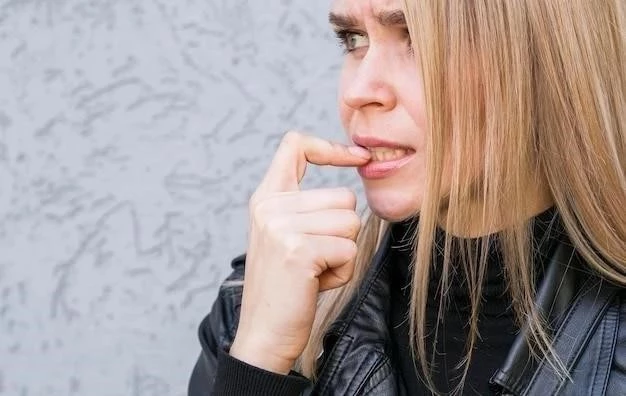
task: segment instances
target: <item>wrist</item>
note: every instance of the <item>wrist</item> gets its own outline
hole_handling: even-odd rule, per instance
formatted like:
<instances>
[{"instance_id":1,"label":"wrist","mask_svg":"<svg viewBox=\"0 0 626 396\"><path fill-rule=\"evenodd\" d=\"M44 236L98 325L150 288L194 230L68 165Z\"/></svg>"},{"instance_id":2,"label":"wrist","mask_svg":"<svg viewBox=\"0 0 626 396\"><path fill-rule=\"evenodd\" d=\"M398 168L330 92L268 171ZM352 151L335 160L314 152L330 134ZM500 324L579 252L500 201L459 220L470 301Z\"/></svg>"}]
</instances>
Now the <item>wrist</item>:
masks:
<instances>
[{"instance_id":1,"label":"wrist","mask_svg":"<svg viewBox=\"0 0 626 396\"><path fill-rule=\"evenodd\" d=\"M261 343L238 336L236 336L230 349L229 354L234 358L248 364L267 371L283 375L288 375L295 363L295 360L281 356L276 350Z\"/></svg>"}]
</instances>

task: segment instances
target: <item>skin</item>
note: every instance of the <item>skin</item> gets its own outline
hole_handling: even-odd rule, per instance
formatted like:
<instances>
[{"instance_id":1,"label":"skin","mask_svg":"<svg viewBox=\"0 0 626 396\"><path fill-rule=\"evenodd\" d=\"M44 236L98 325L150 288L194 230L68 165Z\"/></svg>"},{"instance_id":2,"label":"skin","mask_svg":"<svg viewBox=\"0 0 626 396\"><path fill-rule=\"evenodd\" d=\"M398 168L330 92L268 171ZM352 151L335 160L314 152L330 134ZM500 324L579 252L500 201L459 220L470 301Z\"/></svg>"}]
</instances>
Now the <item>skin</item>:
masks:
<instances>
[{"instance_id":1,"label":"skin","mask_svg":"<svg viewBox=\"0 0 626 396\"><path fill-rule=\"evenodd\" d=\"M410 148L413 152L410 162L387 177L380 179L362 179L369 208L381 218L392 221L404 219L417 212L421 206L426 175L425 156L426 122L422 79L418 64L411 50L407 27L401 22L392 26L383 26L376 17L384 13L402 10L398 0L372 0L366 1L336 0L330 12L337 15L353 16L358 23L354 30L359 33L347 37L352 40L354 49L346 54L341 75L339 89L339 111L342 124L349 138L359 135L381 138Z\"/></svg>"},{"instance_id":2,"label":"skin","mask_svg":"<svg viewBox=\"0 0 626 396\"><path fill-rule=\"evenodd\" d=\"M284 137L264 179L249 202L250 218L249 235L239 327L229 353L235 358L266 370L284 374L288 373L307 343L315 315L318 293L322 290L339 287L349 281L352 276L356 254L356 237L360 228L360 220L355 211L356 197L349 189L323 189L300 191L299 184L304 174L307 163L340 166L358 166L369 162L369 152L359 147L348 148L313 137L292 132Z\"/></svg>"},{"instance_id":3,"label":"skin","mask_svg":"<svg viewBox=\"0 0 626 396\"><path fill-rule=\"evenodd\" d=\"M360 228L360 220L355 211L356 197L349 189L322 189L303 191L298 187L308 164L359 167L371 163L372 155L363 147L342 145L292 131L285 135L263 180L250 200L249 237L239 326L230 353L235 358L268 371L284 374L288 373L307 344L315 315L317 298L320 291L345 285L352 276L356 254L356 237ZM421 206L426 176L425 161L425 111L422 81L415 57L411 51L408 33L400 18L389 18L390 14L401 9L399 0L335 0L331 10L334 15L350 16L354 23L350 30L357 33L343 36L348 44L339 89L339 109L343 126L350 139L369 138L383 139L408 149L409 161L383 178L363 178L368 205L375 214L388 221L401 220L417 213ZM537 189L537 201L529 206L528 217L548 206L539 188L531 185L528 192ZM491 230L469 230L479 233Z\"/></svg>"},{"instance_id":4,"label":"skin","mask_svg":"<svg viewBox=\"0 0 626 396\"><path fill-rule=\"evenodd\" d=\"M369 208L379 217L392 222L405 219L418 213L422 205L426 180L426 151L427 127L423 80L418 60L412 50L408 31L404 17L394 19L393 15L401 14L402 6L400 0L335 0L331 9L331 25L335 31L347 30L351 32L345 38L344 45L347 50L344 61L339 86L339 109L341 121L346 133L351 140L357 140L357 136L378 138L409 148L409 161L394 172L381 179L362 178ZM483 203L476 201L467 201L468 212L477 214L476 218L470 218L463 229L447 229L450 234L462 237L476 237L496 232L535 215L554 205L546 180L542 175L531 175L526 181L528 194L527 207L515 218L509 213L489 229L483 228L480 215ZM450 176L445 171L442 177L442 187L444 191L449 190ZM347 16L353 18L354 26L343 26ZM335 18L339 23L332 23Z\"/></svg>"},{"instance_id":5,"label":"skin","mask_svg":"<svg viewBox=\"0 0 626 396\"><path fill-rule=\"evenodd\" d=\"M251 198L249 206L250 214L249 238L239 327L230 352L233 357L266 370L287 374L307 344L315 314L319 291L344 285L352 276L356 254L356 236L360 228L360 220L355 211L356 197L348 189L325 189L300 191L299 184L308 163L342 166L363 166L371 160L370 151L358 146L349 147L293 132L285 136L264 179ZM361 34L348 40L350 52L346 55L339 91L342 123L350 138L378 136L410 148L412 160L388 178L364 181L368 203L375 213L388 220L401 219L416 211L421 203L423 179L424 116L421 81L411 53L406 29L401 26L384 26L375 18L379 11L399 10L398 2L380 1L339 0L333 5L332 12L337 15L350 15L356 22L355 26Z\"/></svg>"}]
</instances>

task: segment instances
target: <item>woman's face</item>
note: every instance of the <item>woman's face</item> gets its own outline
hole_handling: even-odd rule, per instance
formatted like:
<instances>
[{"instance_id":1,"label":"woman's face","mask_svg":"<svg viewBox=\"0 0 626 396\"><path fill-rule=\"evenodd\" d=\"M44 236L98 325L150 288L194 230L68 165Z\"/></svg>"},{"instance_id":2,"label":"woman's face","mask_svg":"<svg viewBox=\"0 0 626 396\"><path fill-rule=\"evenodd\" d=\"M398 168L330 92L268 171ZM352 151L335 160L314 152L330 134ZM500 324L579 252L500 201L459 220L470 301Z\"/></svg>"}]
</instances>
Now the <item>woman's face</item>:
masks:
<instances>
[{"instance_id":1,"label":"woman's face","mask_svg":"<svg viewBox=\"0 0 626 396\"><path fill-rule=\"evenodd\" d=\"M426 122L422 79L415 56L412 51L408 32L399 0L335 0L331 9L330 22L344 43L346 51L339 88L339 105L342 124L349 137L355 144L366 147L372 152L373 160L367 165L359 169L369 206L375 214L387 220L397 221L415 214L420 209L426 180L425 157Z\"/></svg>"}]
</instances>

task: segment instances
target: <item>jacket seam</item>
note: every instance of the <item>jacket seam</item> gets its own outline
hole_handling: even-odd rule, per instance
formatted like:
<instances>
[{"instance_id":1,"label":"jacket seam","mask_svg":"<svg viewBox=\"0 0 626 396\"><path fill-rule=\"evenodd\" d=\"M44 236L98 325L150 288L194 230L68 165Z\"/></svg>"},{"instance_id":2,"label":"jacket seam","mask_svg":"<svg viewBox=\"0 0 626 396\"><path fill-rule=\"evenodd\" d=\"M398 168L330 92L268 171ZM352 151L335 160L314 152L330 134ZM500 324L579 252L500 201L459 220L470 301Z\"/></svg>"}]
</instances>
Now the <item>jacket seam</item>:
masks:
<instances>
[{"instance_id":1,"label":"jacket seam","mask_svg":"<svg viewBox=\"0 0 626 396\"><path fill-rule=\"evenodd\" d=\"M349 325L354 319L358 310L362 306L363 302L368 296L375 283L379 280L380 274L386 267L388 263L388 258L387 260L386 254L381 265L375 271L367 285L362 294L358 299L352 310L348 314L346 319L342 325L339 329L339 337L343 336L346 330ZM361 292L357 289L357 293Z\"/></svg>"},{"instance_id":2,"label":"jacket seam","mask_svg":"<svg viewBox=\"0 0 626 396\"><path fill-rule=\"evenodd\" d=\"M579 307L582 302L584 295L581 293L576 300L574 304L567 314L559 329L556 334L558 334L558 340L562 337L561 331L565 328L570 321L575 317L575 313L577 312ZM541 368L545 366L545 360L543 360L535 372L528 385L527 390L531 390L534 386L537 381L540 377ZM568 358L565 365L568 371L570 370L570 358ZM549 394L555 395L560 387L559 385L554 391ZM551 343L555 344L557 340L556 337Z\"/></svg>"},{"instance_id":3,"label":"jacket seam","mask_svg":"<svg viewBox=\"0 0 626 396\"><path fill-rule=\"evenodd\" d=\"M594 365L593 369L591 385L590 393L595 395L594 390L595 390L597 381L598 381L599 363L603 349L602 347L604 343L603 341L604 337L606 324L602 323L599 330L600 334L600 346L595 354L594 361L599 362Z\"/></svg>"},{"instance_id":4,"label":"jacket seam","mask_svg":"<svg viewBox=\"0 0 626 396\"><path fill-rule=\"evenodd\" d=\"M388 263L387 249L383 252L381 252L381 260L382 262L378 268L376 268L363 292L356 302L353 309L348 314L342 325L338 330L338 340L335 345L329 353L331 355L336 349L340 340L344 337L348 337L351 345L354 339L351 335L347 334L347 329L352 322L363 302L368 296L375 283L379 280L381 272L385 269ZM330 384L338 368L339 364L335 364L335 365L329 374L321 393L325 392L327 388ZM343 359L347 350L342 353L342 354L339 360ZM364 379L365 382L367 380L367 376ZM358 289L357 293L361 291Z\"/></svg>"},{"instance_id":5,"label":"jacket seam","mask_svg":"<svg viewBox=\"0 0 626 396\"><path fill-rule=\"evenodd\" d=\"M368 283L362 294L356 302L353 309L347 314L346 319L338 329L337 333L340 338L349 325L353 320L359 308L367 297L374 284L379 280L380 274L387 265L388 263L388 255L389 249L388 245L390 236L390 230L388 230L379 247L380 251L374 255L374 259L380 257L381 264L375 270L369 279L366 273L365 279L368 279ZM376 266L376 261L372 260L370 267ZM361 290L357 289L354 293L358 294Z\"/></svg>"},{"instance_id":6,"label":"jacket seam","mask_svg":"<svg viewBox=\"0 0 626 396\"><path fill-rule=\"evenodd\" d=\"M332 379L336 373L340 365L348 351L348 347L351 346L354 341L354 338L348 334L343 335L349 340L348 346L344 349L329 373L324 385L320 391L320 394L324 394L327 390L330 385ZM333 350L337 350L334 347Z\"/></svg>"},{"instance_id":7,"label":"jacket seam","mask_svg":"<svg viewBox=\"0 0 626 396\"><path fill-rule=\"evenodd\" d=\"M365 385L368 379L372 377L372 375L382 368L386 363L391 361L388 356L384 355L379 361L374 364L372 369L365 375L363 380L357 389L355 394L358 395L366 390L370 391L382 383L385 380L392 374L392 370L388 370L390 372L373 385L368 388L365 388Z\"/></svg>"},{"instance_id":8,"label":"jacket seam","mask_svg":"<svg viewBox=\"0 0 626 396\"><path fill-rule=\"evenodd\" d=\"M581 305L585 297L590 290L586 287L592 280L588 280L585 284L583 288L587 293L580 293L572 307L556 333L558 337L553 340L553 344L562 339L563 335L563 331L566 327L577 315ZM606 293L610 292L602 289L602 281L600 280L589 287L598 287L594 300L594 304L602 303L602 307L597 315L593 320L588 330L591 330L598 321L601 321L606 314L606 307L610 302L610 297L606 296L600 296L603 291ZM568 372L570 372L574 361L579 357L582 352L582 348L577 348L574 352L570 353L564 363ZM546 375L539 375L546 364L544 359L537 368L527 388L527 391L532 390L539 378ZM549 394L555 395L561 390L565 383L563 380L558 380L553 391ZM588 341L591 334L587 330L582 336ZM599 297L603 297L602 301L598 301ZM604 314L600 313L604 310Z\"/></svg>"},{"instance_id":9,"label":"jacket seam","mask_svg":"<svg viewBox=\"0 0 626 396\"><path fill-rule=\"evenodd\" d=\"M601 312L594 320L594 322L599 322L602 328L602 333L604 333L604 326L603 319L605 319L608 313L610 307L609 306L611 302L612 298L608 297L604 297L602 303L603 309L600 309L605 312ZM575 353L571 354L567 365L568 371L571 371L577 359L579 359L584 349L578 348ZM594 304L598 303L599 298L602 291L602 281L601 279L598 283L598 290L594 299ZM554 394L556 395L563 387L565 385L565 381L560 381ZM593 335L591 331L587 331L583 336L587 339L586 343L589 343L589 338ZM592 330L593 326L588 329L588 330ZM597 363L596 365L596 371L597 369Z\"/></svg>"},{"instance_id":10,"label":"jacket seam","mask_svg":"<svg viewBox=\"0 0 626 396\"><path fill-rule=\"evenodd\" d=\"M619 304L618 304L613 315L615 316L615 325L613 328L612 335L610 339L610 345L609 347L610 355L606 374L602 385L601 394L605 394L609 383L609 378L611 374L612 363L616 352L616 346L621 322L620 317L621 307L623 303L622 298L618 297ZM611 315L610 308L607 312L607 315Z\"/></svg>"}]
</instances>

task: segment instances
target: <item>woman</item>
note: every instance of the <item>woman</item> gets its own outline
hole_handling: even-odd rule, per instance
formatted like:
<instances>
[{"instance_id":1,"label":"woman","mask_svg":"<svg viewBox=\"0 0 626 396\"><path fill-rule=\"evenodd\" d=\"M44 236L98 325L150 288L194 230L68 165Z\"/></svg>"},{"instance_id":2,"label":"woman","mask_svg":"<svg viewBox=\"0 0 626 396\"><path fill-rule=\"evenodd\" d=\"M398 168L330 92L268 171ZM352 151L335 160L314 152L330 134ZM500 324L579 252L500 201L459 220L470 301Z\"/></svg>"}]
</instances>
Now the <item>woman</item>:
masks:
<instances>
[{"instance_id":1,"label":"woman","mask_svg":"<svg viewBox=\"0 0 626 396\"><path fill-rule=\"evenodd\" d=\"M234 260L232 272L199 332L203 350L191 378L189 395L410 394L618 395L626 393L626 57L626 4L621 0L592 1L498 0L457 1L431 0L335 0L329 18L346 52L340 87L340 110L343 126L354 145L342 146L297 133L287 133L266 175L250 201L250 235L247 255ZM361 230L353 194L342 189L298 190L307 163L358 167L371 213Z\"/></svg>"}]
</instances>

